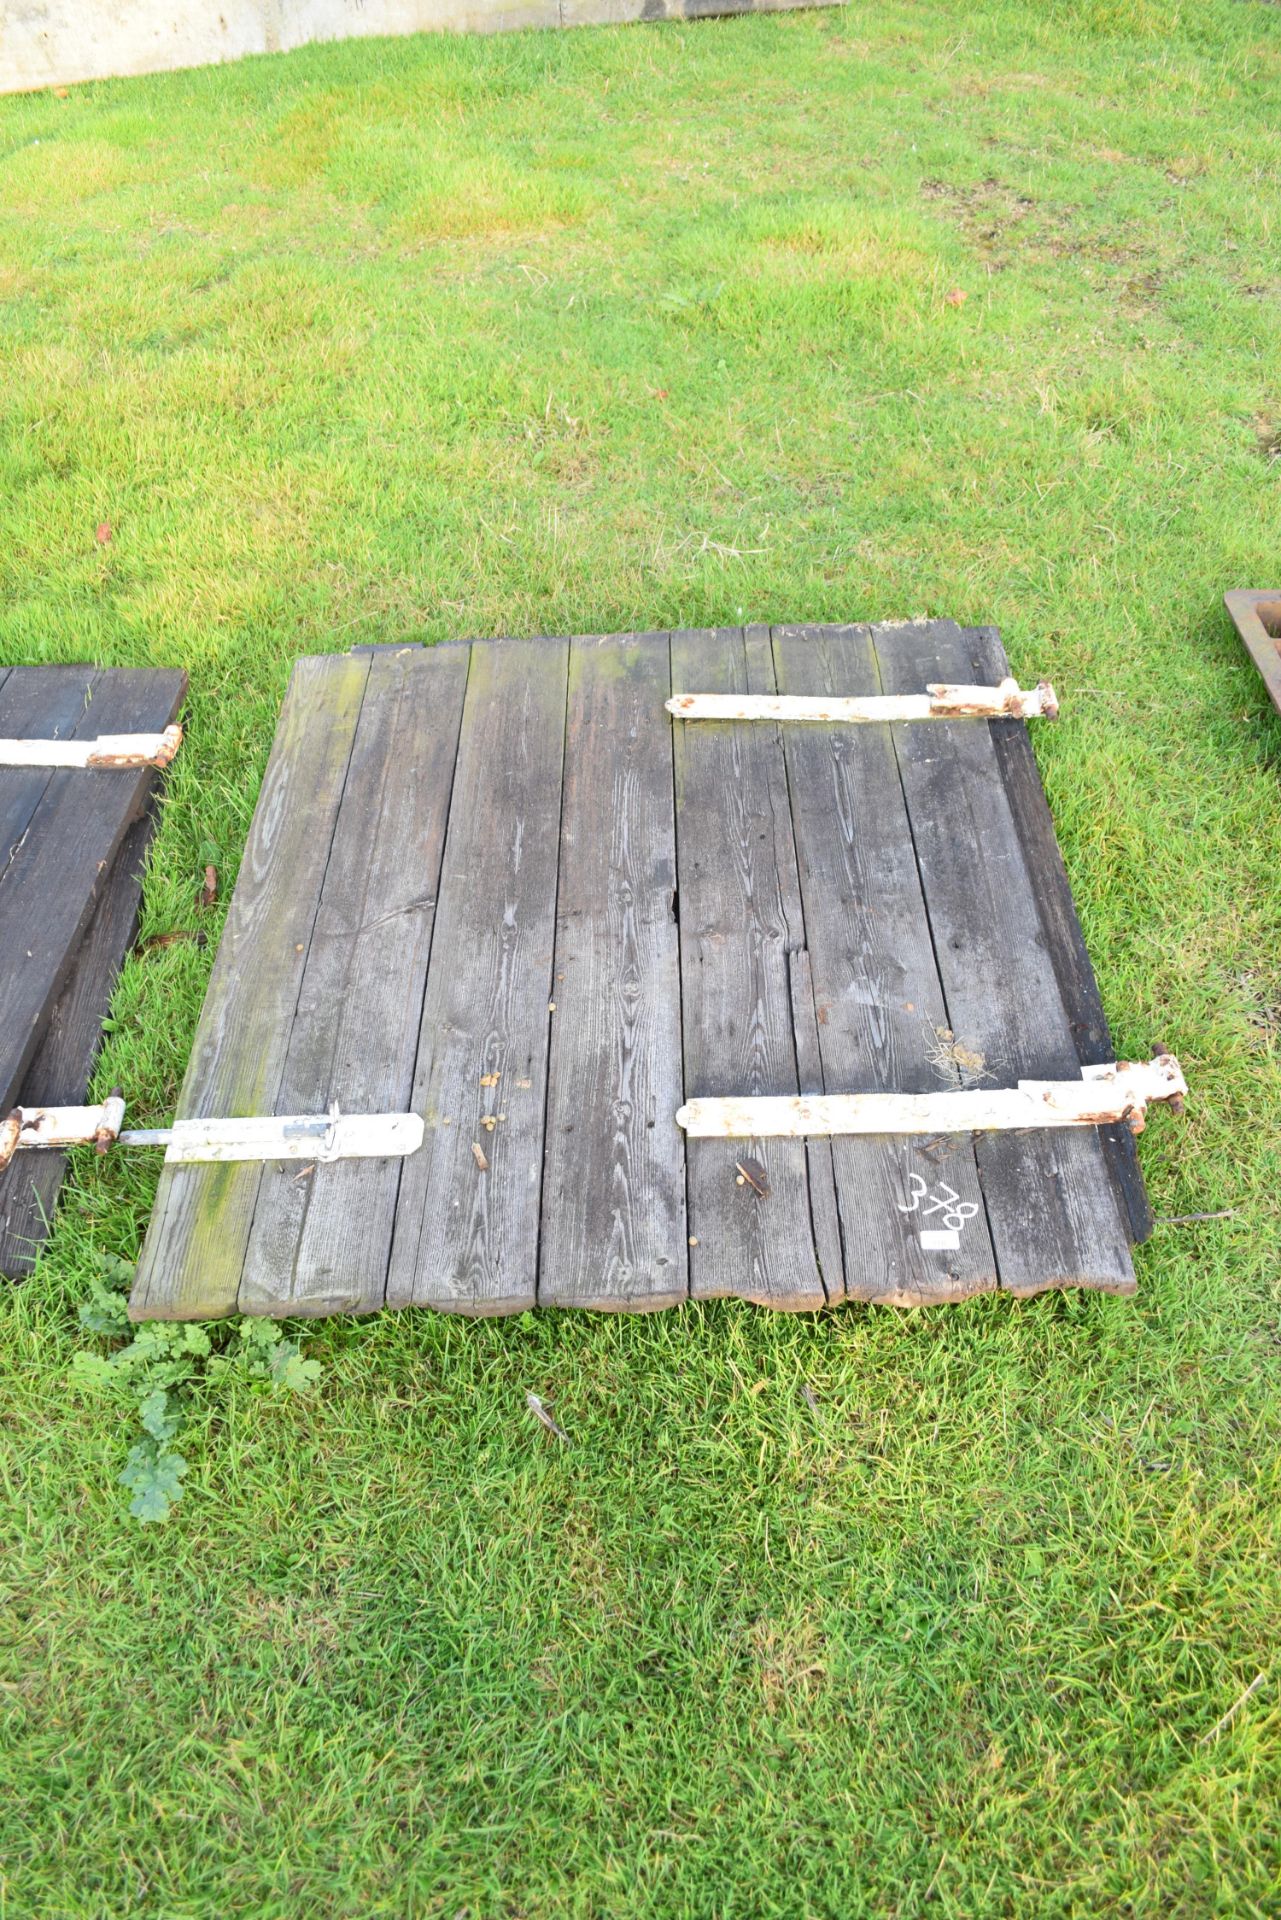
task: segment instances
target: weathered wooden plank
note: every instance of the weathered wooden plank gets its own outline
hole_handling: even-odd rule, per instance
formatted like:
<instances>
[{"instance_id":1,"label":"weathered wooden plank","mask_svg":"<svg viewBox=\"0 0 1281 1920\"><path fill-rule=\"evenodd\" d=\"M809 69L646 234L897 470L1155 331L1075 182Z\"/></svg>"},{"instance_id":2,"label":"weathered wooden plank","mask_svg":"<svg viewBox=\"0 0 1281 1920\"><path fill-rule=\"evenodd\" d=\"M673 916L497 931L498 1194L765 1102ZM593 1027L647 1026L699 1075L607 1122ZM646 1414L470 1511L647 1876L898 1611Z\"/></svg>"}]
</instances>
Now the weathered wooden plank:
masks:
<instances>
[{"instance_id":1,"label":"weathered wooden plank","mask_svg":"<svg viewBox=\"0 0 1281 1920\"><path fill-rule=\"evenodd\" d=\"M830 1095L850 1092L928 1094L965 1083L946 1034L947 1019L890 730L883 727L788 728L784 730L807 940L817 1003L824 1090ZM831 1141L843 1229L846 1287L851 1298L909 1304L962 1297L997 1286L996 1264L987 1229L972 1144L966 1136L922 1140L886 1135ZM785 690L819 697L839 688L857 697L880 684L868 628L785 628L773 631L777 678Z\"/></svg>"},{"instance_id":2,"label":"weathered wooden plank","mask_svg":"<svg viewBox=\"0 0 1281 1920\"><path fill-rule=\"evenodd\" d=\"M1002 1086L1024 1078L1057 1079L1079 1074L1080 1064L1042 929L1038 905L991 738L991 727L1022 724L1005 720L895 727L894 738L951 1029L960 1045ZM1135 1286L1129 1246L1097 1133L1068 1132L986 1135L977 1143L977 1160L1002 1287L1021 1295L1071 1283L1123 1293ZM953 622L938 622L872 630L883 685L888 692L916 686L922 673L951 679L967 669L968 644Z\"/></svg>"},{"instance_id":3,"label":"weathered wooden plank","mask_svg":"<svg viewBox=\"0 0 1281 1920\"><path fill-rule=\"evenodd\" d=\"M150 809L129 827L78 952L69 978L50 1013L38 1047L26 1072L18 1105L68 1104L82 1098L89 1084L116 978L137 926L146 851L155 826ZM18 1155L0 1178L0 1273L16 1278L31 1270L50 1223L66 1167L66 1154L56 1151Z\"/></svg>"},{"instance_id":4,"label":"weathered wooden plank","mask_svg":"<svg viewBox=\"0 0 1281 1920\"><path fill-rule=\"evenodd\" d=\"M369 669L368 658L301 658L294 667L178 1103L178 1117L231 1117L274 1112ZM254 1164L164 1168L129 1305L133 1318L211 1318L234 1311L262 1170Z\"/></svg>"},{"instance_id":5,"label":"weathered wooden plank","mask_svg":"<svg viewBox=\"0 0 1281 1920\"><path fill-rule=\"evenodd\" d=\"M96 675L93 669L48 667L10 670L0 691L0 728L15 735L38 731L52 738L70 734L84 714ZM26 968L27 949L32 945L29 927L5 915L4 883L14 862L23 856L25 839L33 817L53 778L50 770L5 768L0 769L0 962L9 972ZM0 1112L6 1112L15 1104L38 1039L25 1024L0 1030ZM37 1015L37 1028L42 1025L58 992L57 982L51 982L47 1001Z\"/></svg>"},{"instance_id":6,"label":"weathered wooden plank","mask_svg":"<svg viewBox=\"0 0 1281 1920\"><path fill-rule=\"evenodd\" d=\"M41 667L24 669L7 669L0 690L0 730L11 736L37 734L50 739L69 736L85 714L97 673L93 668ZM0 768L0 880L5 872L53 775L50 769Z\"/></svg>"},{"instance_id":7,"label":"weathered wooden plank","mask_svg":"<svg viewBox=\"0 0 1281 1920\"><path fill-rule=\"evenodd\" d=\"M56 771L48 779L0 876L0 1032L3 1036L4 1078L0 1083L0 1106L12 1105L37 1047L50 1010L68 977L78 948L126 832L141 807L153 776L148 768L121 771ZM185 684L184 675L150 670L103 673L92 682L92 701L69 732L133 731L146 726L160 712L169 718L180 703ZM46 778L38 772L16 775L18 780Z\"/></svg>"},{"instance_id":8,"label":"weathered wooden plank","mask_svg":"<svg viewBox=\"0 0 1281 1920\"><path fill-rule=\"evenodd\" d=\"M1115 1058L1115 1050L1028 732L1016 726L993 728L993 746L1035 891L1043 930L1081 1066L1095 1066ZM1153 1214L1141 1173L1135 1137L1128 1126L1104 1126L1098 1132L1132 1241L1144 1241L1153 1230ZM1008 670L1006 655L996 628L982 628L965 631L976 672L983 674Z\"/></svg>"},{"instance_id":9,"label":"weathered wooden plank","mask_svg":"<svg viewBox=\"0 0 1281 1920\"><path fill-rule=\"evenodd\" d=\"M782 745L776 727L712 722L687 727L676 722L674 735L684 1065L686 1095L795 1094L798 1088L789 958L805 946ZM804 1142L688 1142L686 1149L691 1292L696 1299L729 1295L796 1310L820 1307L827 1300L814 1243ZM672 691L775 692L767 629L749 638L741 628L672 635ZM744 1164L754 1177L745 1180L737 1169Z\"/></svg>"},{"instance_id":10,"label":"weathered wooden plank","mask_svg":"<svg viewBox=\"0 0 1281 1920\"><path fill-rule=\"evenodd\" d=\"M552 1022L538 1286L539 1303L626 1311L666 1306L688 1295L684 1152L674 1116L682 1098L679 950L676 922L672 742L662 705L670 689L669 636L661 633L573 640L570 656L554 982L557 1015Z\"/></svg>"},{"instance_id":11,"label":"weathered wooden plank","mask_svg":"<svg viewBox=\"0 0 1281 1920\"><path fill-rule=\"evenodd\" d=\"M403 1167L386 1297L389 1305L426 1304L479 1316L520 1310L535 1305L547 1066L552 978L569 646L516 641L473 646L412 1100L428 1127L424 1148Z\"/></svg>"},{"instance_id":12,"label":"weathered wooden plank","mask_svg":"<svg viewBox=\"0 0 1281 1920\"><path fill-rule=\"evenodd\" d=\"M840 1301L845 1295L845 1262L831 1140L816 1137L805 1142L812 1233L823 1286L829 1305ZM799 1083L802 1094L823 1090L823 1075L818 1012L808 951L800 950L789 955L789 981Z\"/></svg>"},{"instance_id":13,"label":"weathered wooden plank","mask_svg":"<svg viewBox=\"0 0 1281 1920\"><path fill-rule=\"evenodd\" d=\"M346 1113L399 1112L409 1108L468 665L468 653L386 649L373 656L277 1099L277 1111L325 1112L335 1100ZM284 1162L264 1166L239 1292L241 1311L282 1315L373 1311L383 1303L402 1162L391 1159L317 1165L309 1175Z\"/></svg>"}]
</instances>

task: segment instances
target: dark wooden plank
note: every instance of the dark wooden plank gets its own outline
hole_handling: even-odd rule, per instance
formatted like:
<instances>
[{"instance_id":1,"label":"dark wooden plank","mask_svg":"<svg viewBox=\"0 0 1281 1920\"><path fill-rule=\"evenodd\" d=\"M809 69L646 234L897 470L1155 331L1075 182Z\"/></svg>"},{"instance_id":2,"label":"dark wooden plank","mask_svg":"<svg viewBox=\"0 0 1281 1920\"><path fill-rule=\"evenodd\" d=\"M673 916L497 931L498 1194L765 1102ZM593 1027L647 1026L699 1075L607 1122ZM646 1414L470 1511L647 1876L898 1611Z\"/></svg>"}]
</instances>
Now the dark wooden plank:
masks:
<instances>
[{"instance_id":1,"label":"dark wooden plank","mask_svg":"<svg viewBox=\"0 0 1281 1920\"><path fill-rule=\"evenodd\" d=\"M569 642L514 641L473 646L412 1101L427 1123L424 1148L404 1162L387 1289L388 1305L426 1304L477 1315L518 1311L535 1305L549 1030L553 956ZM488 1162L482 1171L472 1147Z\"/></svg>"},{"instance_id":2,"label":"dark wooden plank","mask_svg":"<svg viewBox=\"0 0 1281 1920\"><path fill-rule=\"evenodd\" d=\"M177 1110L179 1118L271 1114L277 1098L370 664L368 658L303 658L295 664L199 1023ZM211 1318L234 1311L258 1190L260 1168L250 1163L165 1167L129 1303L133 1318Z\"/></svg>"},{"instance_id":3,"label":"dark wooden plank","mask_svg":"<svg viewBox=\"0 0 1281 1920\"><path fill-rule=\"evenodd\" d=\"M1114 1060L1115 1050L1034 754L1028 726L996 726L992 728L993 745L1029 872L1033 878L1043 931L1080 1062L1084 1067ZM1114 1125L1097 1130L1133 1242L1146 1240L1153 1230L1153 1215L1141 1173L1135 1136L1127 1125ZM981 628L967 631L976 684L996 684L1010 669L997 629Z\"/></svg>"},{"instance_id":4,"label":"dark wooden plank","mask_svg":"<svg viewBox=\"0 0 1281 1920\"><path fill-rule=\"evenodd\" d=\"M19 1096L20 1105L79 1104L85 1099L116 979L137 928L146 851L154 829L154 815L149 808L128 830L62 993L54 1005ZM50 1225L68 1157L59 1151L20 1152L0 1178L0 1273L16 1278L30 1272Z\"/></svg>"},{"instance_id":5,"label":"dark wooden plank","mask_svg":"<svg viewBox=\"0 0 1281 1920\"><path fill-rule=\"evenodd\" d=\"M409 1107L468 664L467 653L388 648L352 650L373 657L276 1102L277 1112L324 1112L336 1101L344 1112L392 1113ZM296 1161L264 1165L239 1292L241 1311L281 1315L372 1311L383 1304L402 1161L357 1159L301 1171Z\"/></svg>"},{"instance_id":6,"label":"dark wooden plank","mask_svg":"<svg viewBox=\"0 0 1281 1920\"><path fill-rule=\"evenodd\" d=\"M788 958L805 946L782 745L777 727L764 724L674 721L684 1083L688 1096L793 1095L799 1091ZM727 1295L798 1310L820 1308L826 1299L813 1237L805 1142L796 1140L730 1141L686 1141L691 1294L698 1299ZM773 692L767 631L753 636L752 665L742 628L672 634L673 692ZM747 1160L762 1171L769 1196L763 1198L735 1172Z\"/></svg>"},{"instance_id":7,"label":"dark wooden plank","mask_svg":"<svg viewBox=\"0 0 1281 1920\"><path fill-rule=\"evenodd\" d=\"M1077 1077L1081 1067L1042 930L1039 908L993 746L992 728L1024 723L966 721L895 726L894 738L948 1014L957 1043L979 1056L998 1084L1012 1084L1022 1077ZM1068 1284L1126 1293L1134 1287L1130 1250L1100 1141L1094 1131L985 1134L977 1144L977 1159L1002 1286L1021 1296ZM872 630L885 691L918 691L931 681L966 681L972 666L968 644L953 622L941 621Z\"/></svg>"},{"instance_id":8,"label":"dark wooden plank","mask_svg":"<svg viewBox=\"0 0 1281 1920\"><path fill-rule=\"evenodd\" d=\"M679 951L676 922L672 742L664 704L670 693L669 637L662 633L573 640L570 656L554 986L558 1012L552 1023L538 1287L539 1303L628 1311L666 1306L688 1295L684 1155L675 1115L682 1099Z\"/></svg>"},{"instance_id":9,"label":"dark wooden plank","mask_svg":"<svg viewBox=\"0 0 1281 1920\"><path fill-rule=\"evenodd\" d=\"M77 950L128 827L137 816L152 782L151 768L106 771L64 770L52 772L0 877L0 1032L3 1036L5 1078L0 1083L0 1108L7 1110L16 1099L53 1004L68 978ZM185 675L151 669L102 673L92 683L92 699L67 736L159 729L176 713L185 689Z\"/></svg>"},{"instance_id":10,"label":"dark wooden plank","mask_svg":"<svg viewBox=\"0 0 1281 1920\"><path fill-rule=\"evenodd\" d=\"M820 1275L829 1305L839 1302L845 1295L845 1263L831 1139L816 1137L806 1141L806 1160L812 1233ZM788 954L790 996L797 1057L799 1091L803 1094L824 1092L818 1011L807 950Z\"/></svg>"},{"instance_id":11,"label":"dark wooden plank","mask_svg":"<svg viewBox=\"0 0 1281 1920\"><path fill-rule=\"evenodd\" d=\"M33 739L63 739L69 737L86 712L98 671L89 667L38 667L9 669L0 690L0 737ZM6 871L54 774L47 768L0 768L0 880Z\"/></svg>"},{"instance_id":12,"label":"dark wooden plank","mask_svg":"<svg viewBox=\"0 0 1281 1920\"><path fill-rule=\"evenodd\" d=\"M816 1003L824 1091L930 1093L966 1083L947 1039L948 1023L889 726L820 726L796 722L783 727L795 826L806 936ZM831 1146L843 1229L846 1288L852 1298L914 1305L959 1298L998 1286L972 1143L966 1136L924 1141L902 1136L833 1139ZM868 628L775 628L773 632L779 691L794 695L867 695L880 690Z\"/></svg>"}]
</instances>

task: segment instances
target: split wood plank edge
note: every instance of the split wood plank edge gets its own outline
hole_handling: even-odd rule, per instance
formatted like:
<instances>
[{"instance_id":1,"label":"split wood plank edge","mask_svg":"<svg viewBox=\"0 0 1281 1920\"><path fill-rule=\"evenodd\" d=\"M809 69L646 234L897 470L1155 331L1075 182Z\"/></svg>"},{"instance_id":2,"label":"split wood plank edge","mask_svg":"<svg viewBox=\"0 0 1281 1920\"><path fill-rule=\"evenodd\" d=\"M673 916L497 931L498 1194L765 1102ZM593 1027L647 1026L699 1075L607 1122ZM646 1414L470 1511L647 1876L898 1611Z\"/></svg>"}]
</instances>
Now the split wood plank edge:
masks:
<instances>
[{"instance_id":1,"label":"split wood plank edge","mask_svg":"<svg viewBox=\"0 0 1281 1920\"><path fill-rule=\"evenodd\" d=\"M1123 1062L1083 1068L1081 1081L1019 1081L1015 1088L954 1090L923 1094L878 1093L694 1099L678 1109L677 1122L690 1137L713 1138L797 1137L815 1135L934 1135L1105 1125L1125 1120L1136 1134L1143 1129L1147 1104L1168 1101L1179 1111L1188 1087L1176 1057L1163 1053L1149 1062Z\"/></svg>"},{"instance_id":2,"label":"split wood plank edge","mask_svg":"<svg viewBox=\"0 0 1281 1920\"><path fill-rule=\"evenodd\" d=\"M869 724L908 721L972 718L1003 719L1058 718L1059 707L1052 685L1043 679L1031 690L1022 690L1015 679L1007 676L996 688L928 682L924 694L849 696L807 696L683 693L666 702L666 710L684 720L747 720Z\"/></svg>"},{"instance_id":3,"label":"split wood plank edge","mask_svg":"<svg viewBox=\"0 0 1281 1920\"><path fill-rule=\"evenodd\" d=\"M170 1128L123 1130L124 1101L118 1094L98 1106L17 1108L0 1125L0 1170L18 1149L48 1149L95 1143L101 1153L111 1144L166 1147L166 1164L292 1160L307 1160L319 1164L355 1158L404 1157L417 1151L424 1139L424 1120L415 1113L309 1115L177 1120Z\"/></svg>"},{"instance_id":4,"label":"split wood plank edge","mask_svg":"<svg viewBox=\"0 0 1281 1920\"><path fill-rule=\"evenodd\" d=\"M45 740L0 739L0 766L100 770L140 769L146 767L165 768L173 761L182 742L183 732L181 725L173 723L160 732L100 736L93 739Z\"/></svg>"}]
</instances>

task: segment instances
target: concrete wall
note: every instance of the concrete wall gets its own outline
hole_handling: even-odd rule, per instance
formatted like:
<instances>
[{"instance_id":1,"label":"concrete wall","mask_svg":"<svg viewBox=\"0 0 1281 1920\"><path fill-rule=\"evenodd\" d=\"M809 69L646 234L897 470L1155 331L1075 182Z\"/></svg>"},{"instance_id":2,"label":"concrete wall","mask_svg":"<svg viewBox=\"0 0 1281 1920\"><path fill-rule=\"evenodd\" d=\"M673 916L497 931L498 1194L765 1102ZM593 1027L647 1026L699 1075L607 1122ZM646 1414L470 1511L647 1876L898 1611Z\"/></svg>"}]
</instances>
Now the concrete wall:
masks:
<instances>
[{"instance_id":1,"label":"concrete wall","mask_svg":"<svg viewBox=\"0 0 1281 1920\"><path fill-rule=\"evenodd\" d=\"M15 92L80 81L218 63L248 54L286 50L314 41L437 30L474 32L711 15L835 3L831 0L0 0L0 92Z\"/></svg>"}]
</instances>

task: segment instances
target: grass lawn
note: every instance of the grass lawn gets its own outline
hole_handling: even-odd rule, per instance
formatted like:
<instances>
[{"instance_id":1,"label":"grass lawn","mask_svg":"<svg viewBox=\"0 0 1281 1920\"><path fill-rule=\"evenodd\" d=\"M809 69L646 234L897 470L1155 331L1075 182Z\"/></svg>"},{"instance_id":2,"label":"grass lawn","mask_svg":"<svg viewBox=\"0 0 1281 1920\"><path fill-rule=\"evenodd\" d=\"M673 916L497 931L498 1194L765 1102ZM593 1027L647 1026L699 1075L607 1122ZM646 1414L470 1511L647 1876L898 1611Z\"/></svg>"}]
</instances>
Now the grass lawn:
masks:
<instances>
[{"instance_id":1,"label":"grass lawn","mask_svg":"<svg viewBox=\"0 0 1281 1920\"><path fill-rule=\"evenodd\" d=\"M229 892L292 659L369 640L934 613L1001 624L1017 672L1054 677L1065 718L1036 743L1119 1049L1175 1046L1195 1086L1186 1119L1154 1118L1141 1152L1159 1216L1232 1208L1230 1219L1156 1228L1133 1302L1081 1296L786 1320L730 1304L634 1321L553 1315L477 1325L424 1315L323 1323L300 1335L324 1377L309 1395L263 1396L235 1377L191 1395L186 1492L166 1527L140 1527L118 1485L133 1416L68 1381L96 1256L137 1255L155 1163L83 1160L36 1278L4 1300L0 1537L0 1916L435 1916L448 1920L855 1920L858 1915L1274 1915L1281 1911L1279 1436L1281 1425L1281 730L1219 604L1226 586L1281 584L1281 9L1244 0L993 0L974 6L860 0L840 11L546 36L346 44L228 68L0 101L0 660L186 665L190 726L153 853L144 934L191 926L207 858ZM122 1080L139 1115L172 1112L213 949L159 945L128 963L98 1084ZM550 1440L524 1408L527 1389L552 1399L572 1444Z\"/></svg>"}]
</instances>

